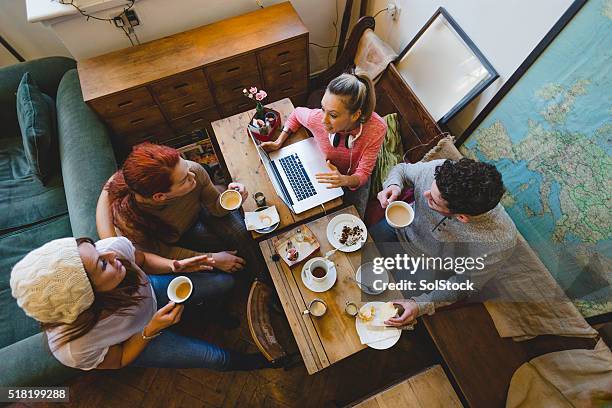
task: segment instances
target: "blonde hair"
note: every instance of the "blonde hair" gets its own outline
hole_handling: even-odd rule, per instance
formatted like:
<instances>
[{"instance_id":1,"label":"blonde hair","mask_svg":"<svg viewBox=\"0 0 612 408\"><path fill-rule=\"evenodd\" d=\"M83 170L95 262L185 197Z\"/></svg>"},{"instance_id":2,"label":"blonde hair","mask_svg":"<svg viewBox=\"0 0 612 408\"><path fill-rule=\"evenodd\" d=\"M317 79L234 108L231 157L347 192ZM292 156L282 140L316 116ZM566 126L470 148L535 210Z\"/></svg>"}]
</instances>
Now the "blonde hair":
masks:
<instances>
[{"instance_id":1,"label":"blonde hair","mask_svg":"<svg viewBox=\"0 0 612 408\"><path fill-rule=\"evenodd\" d=\"M335 95L343 97L344 103L346 107L351 113L351 114L361 110L359 121L363 123L367 122L375 108L376 100L374 86L371 80L367 75L359 74L354 74L345 73L331 80L327 87L327 91Z\"/></svg>"}]
</instances>

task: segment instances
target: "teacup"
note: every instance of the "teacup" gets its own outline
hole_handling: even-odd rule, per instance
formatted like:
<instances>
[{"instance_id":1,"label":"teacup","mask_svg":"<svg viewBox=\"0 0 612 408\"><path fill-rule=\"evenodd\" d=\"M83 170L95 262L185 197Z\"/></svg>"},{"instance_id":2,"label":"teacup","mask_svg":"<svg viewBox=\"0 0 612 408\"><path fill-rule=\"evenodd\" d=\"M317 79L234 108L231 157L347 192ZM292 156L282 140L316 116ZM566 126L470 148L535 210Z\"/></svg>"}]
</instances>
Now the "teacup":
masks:
<instances>
[{"instance_id":1,"label":"teacup","mask_svg":"<svg viewBox=\"0 0 612 408\"><path fill-rule=\"evenodd\" d=\"M391 227L396 228L402 228L406 227L412 223L414 219L414 211L411 205L403 201L394 201L388 205L385 211L385 215L387 222Z\"/></svg>"},{"instance_id":2,"label":"teacup","mask_svg":"<svg viewBox=\"0 0 612 408\"><path fill-rule=\"evenodd\" d=\"M330 266L327 260L324 258L318 257L320 258L314 258L307 269L305 270L308 279L312 281L318 282L322 282L326 279L329 272Z\"/></svg>"},{"instance_id":3,"label":"teacup","mask_svg":"<svg viewBox=\"0 0 612 408\"><path fill-rule=\"evenodd\" d=\"M188 278L184 276L178 276L171 281L168 286L167 291L168 298L172 301L176 303L181 303L187 300L190 296L193 290L193 285L192 281Z\"/></svg>"},{"instance_id":4,"label":"teacup","mask_svg":"<svg viewBox=\"0 0 612 408\"><path fill-rule=\"evenodd\" d=\"M240 207L242 203L242 195L237 190L230 189L223 192L220 196L220 202L222 207L227 210L234 210Z\"/></svg>"},{"instance_id":5,"label":"teacup","mask_svg":"<svg viewBox=\"0 0 612 408\"><path fill-rule=\"evenodd\" d=\"M326 313L327 309L327 305L322 299L316 298L315 298L308 304L306 310L302 311L304 315L309 314L316 317L320 317L324 315Z\"/></svg>"}]
</instances>

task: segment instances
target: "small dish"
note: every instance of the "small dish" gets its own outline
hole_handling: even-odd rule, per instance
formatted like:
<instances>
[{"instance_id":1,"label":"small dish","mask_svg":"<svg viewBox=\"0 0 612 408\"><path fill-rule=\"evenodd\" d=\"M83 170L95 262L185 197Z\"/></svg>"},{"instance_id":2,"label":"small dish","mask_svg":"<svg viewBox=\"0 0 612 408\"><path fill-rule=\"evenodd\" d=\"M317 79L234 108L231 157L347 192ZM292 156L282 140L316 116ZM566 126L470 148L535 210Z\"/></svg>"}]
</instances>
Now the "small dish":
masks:
<instances>
[{"instance_id":1,"label":"small dish","mask_svg":"<svg viewBox=\"0 0 612 408\"><path fill-rule=\"evenodd\" d=\"M376 290L374 286L374 282L380 280L382 285L389 284L389 277L387 271L385 270L380 274L376 274L372 271L373 265L371 261L360 266L356 272L355 276L355 280L357 284L364 293L371 295L376 295L380 294L384 292L384 290ZM364 281L362 281L362 268L368 272L364 274ZM366 285L372 288L373 290L368 289Z\"/></svg>"},{"instance_id":2,"label":"small dish","mask_svg":"<svg viewBox=\"0 0 612 408\"><path fill-rule=\"evenodd\" d=\"M265 234L269 233L273 231L279 226L280 222L280 221L276 223L264 228L259 229L255 229L256 232L261 234ZM264 207L259 207L253 211L257 212L260 212L270 207L268 206L262 206Z\"/></svg>"},{"instance_id":3,"label":"small dish","mask_svg":"<svg viewBox=\"0 0 612 408\"><path fill-rule=\"evenodd\" d=\"M306 288L314 292L319 293L324 292L332 288L336 281L337 277L337 273L334 262L328 261L328 272L325 280L319 282L314 280L310 280L306 274L306 270L310 268L311 264L318 259L325 259L323 258L317 257L309 260L303 265L300 275L301 275L301 279Z\"/></svg>"},{"instance_id":4,"label":"small dish","mask_svg":"<svg viewBox=\"0 0 612 408\"><path fill-rule=\"evenodd\" d=\"M343 252L354 252L360 249L366 241L368 235L366 226L361 219L351 214L340 214L335 217L328 223L326 232L329 243L336 249ZM356 226L360 227L362 231L362 235L358 241L351 245L342 244L340 240L343 228L346 227L352 228Z\"/></svg>"}]
</instances>

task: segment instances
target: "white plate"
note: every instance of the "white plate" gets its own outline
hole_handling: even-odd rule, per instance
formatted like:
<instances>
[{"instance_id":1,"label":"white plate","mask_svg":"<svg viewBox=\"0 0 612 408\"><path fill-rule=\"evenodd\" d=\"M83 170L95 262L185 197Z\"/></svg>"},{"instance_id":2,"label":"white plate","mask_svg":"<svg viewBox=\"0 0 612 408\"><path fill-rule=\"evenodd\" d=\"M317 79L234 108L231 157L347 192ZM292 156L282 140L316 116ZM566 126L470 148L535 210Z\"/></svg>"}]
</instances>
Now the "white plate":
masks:
<instances>
[{"instance_id":1,"label":"white plate","mask_svg":"<svg viewBox=\"0 0 612 408\"><path fill-rule=\"evenodd\" d=\"M369 277L363 282L363 283L373 288L373 282L378 280L382 281L382 284L386 284L389 283L389 279L386 269L380 274L375 274L371 272L365 275ZM368 290L365 286L356 283L364 293L372 295L376 295L381 294L385 290L376 290L372 291ZM355 277L356 282L362 283L361 276L361 271L364 266L369 265L373 265L370 261L360 266L357 271Z\"/></svg>"},{"instance_id":2,"label":"white plate","mask_svg":"<svg viewBox=\"0 0 612 408\"><path fill-rule=\"evenodd\" d=\"M385 331L392 330L394 331L393 336L382 340L365 344L371 348L381 350L387 349L395 345L401 336L401 330L397 328L387 327L386 326ZM373 332L382 332L380 328L371 328L367 323L362 321L359 317L356 317L355 321L357 333L361 336L367 331ZM386 302L368 302L361 307L375 306L376 307L381 305Z\"/></svg>"},{"instance_id":3,"label":"white plate","mask_svg":"<svg viewBox=\"0 0 612 408\"><path fill-rule=\"evenodd\" d=\"M327 226L327 238L329 242L334 248L344 252L353 252L359 250L367 240L367 229L362 220L355 216L350 214L340 214L332 219ZM345 246L338 241L342 235L342 230L344 226L354 227L355 226L359 226L363 230L363 234L360 240L354 244L349 246Z\"/></svg>"},{"instance_id":4,"label":"white plate","mask_svg":"<svg viewBox=\"0 0 612 408\"><path fill-rule=\"evenodd\" d=\"M265 234L269 233L273 231L279 226L280 222L280 221L276 223L267 227L259 229L255 229L255 231L261 234ZM270 207L268 206L264 206L263 207L259 207L253 211L257 212L262 211Z\"/></svg>"},{"instance_id":5,"label":"white plate","mask_svg":"<svg viewBox=\"0 0 612 408\"><path fill-rule=\"evenodd\" d=\"M320 257L316 257L309 260L303 265L301 273L301 278L304 285L310 290L317 293L324 292L332 288L335 283L337 278L337 274L336 269L334 263L328 260L328 273L325 280L320 282L309 279L306 273L306 271L315 260L320 259L324 259Z\"/></svg>"}]
</instances>

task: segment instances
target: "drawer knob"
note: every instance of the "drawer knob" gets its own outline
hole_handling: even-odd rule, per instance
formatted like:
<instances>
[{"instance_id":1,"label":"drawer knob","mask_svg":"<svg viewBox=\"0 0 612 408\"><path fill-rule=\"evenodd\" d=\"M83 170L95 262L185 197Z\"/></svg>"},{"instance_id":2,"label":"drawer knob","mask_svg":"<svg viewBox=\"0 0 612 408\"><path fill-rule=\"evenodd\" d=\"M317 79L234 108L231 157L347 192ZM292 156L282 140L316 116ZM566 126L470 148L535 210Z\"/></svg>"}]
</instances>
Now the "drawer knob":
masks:
<instances>
[{"instance_id":1,"label":"drawer knob","mask_svg":"<svg viewBox=\"0 0 612 408\"><path fill-rule=\"evenodd\" d=\"M130 100L131 101L127 101L119 103L118 104L117 106L120 108L122 108L130 105L134 102Z\"/></svg>"},{"instance_id":2,"label":"drawer knob","mask_svg":"<svg viewBox=\"0 0 612 408\"><path fill-rule=\"evenodd\" d=\"M278 57L281 57L289 54L291 52L287 50L288 51L284 51L277 54Z\"/></svg>"},{"instance_id":3,"label":"drawer knob","mask_svg":"<svg viewBox=\"0 0 612 408\"><path fill-rule=\"evenodd\" d=\"M279 75L280 77L288 75L291 73L291 70L286 70L288 71L281 72Z\"/></svg>"},{"instance_id":4,"label":"drawer knob","mask_svg":"<svg viewBox=\"0 0 612 408\"><path fill-rule=\"evenodd\" d=\"M142 122L146 119L142 118L138 118L138 119L131 120L130 123L133 124L137 124Z\"/></svg>"},{"instance_id":5,"label":"drawer knob","mask_svg":"<svg viewBox=\"0 0 612 408\"><path fill-rule=\"evenodd\" d=\"M240 69L239 65L238 67L234 67L227 70L225 71L228 73L236 71Z\"/></svg>"},{"instance_id":6,"label":"drawer knob","mask_svg":"<svg viewBox=\"0 0 612 408\"><path fill-rule=\"evenodd\" d=\"M292 89L294 88L292 87L289 87L282 89L281 92L287 92L291 90Z\"/></svg>"},{"instance_id":7,"label":"drawer knob","mask_svg":"<svg viewBox=\"0 0 612 408\"><path fill-rule=\"evenodd\" d=\"M182 106L185 108L187 108L193 106L198 102L195 101L190 102L186 103Z\"/></svg>"},{"instance_id":8,"label":"drawer knob","mask_svg":"<svg viewBox=\"0 0 612 408\"><path fill-rule=\"evenodd\" d=\"M187 83L180 83L182 84L175 85L174 88L176 90L181 89L179 88L183 88L190 85Z\"/></svg>"},{"instance_id":9,"label":"drawer knob","mask_svg":"<svg viewBox=\"0 0 612 408\"><path fill-rule=\"evenodd\" d=\"M244 86L243 85L239 85L237 86L233 88L232 87L232 91L236 91L244 88Z\"/></svg>"},{"instance_id":10,"label":"drawer knob","mask_svg":"<svg viewBox=\"0 0 612 408\"><path fill-rule=\"evenodd\" d=\"M195 124L202 122L205 119L201 118L196 118L198 119L195 119L190 123Z\"/></svg>"}]
</instances>

